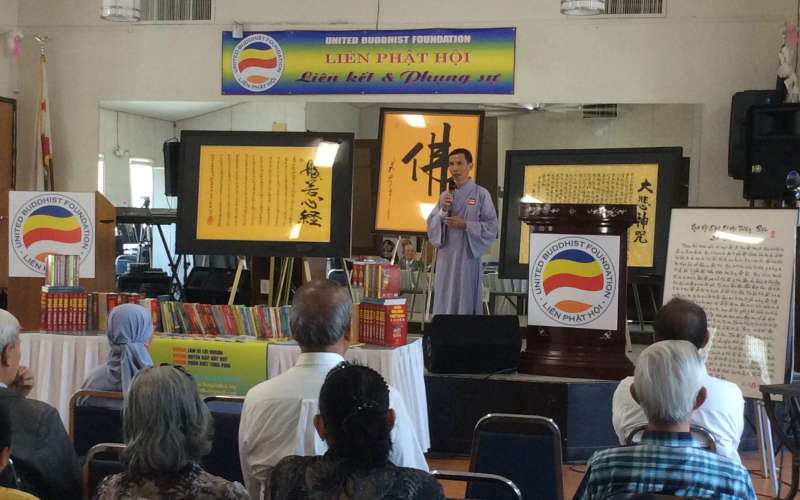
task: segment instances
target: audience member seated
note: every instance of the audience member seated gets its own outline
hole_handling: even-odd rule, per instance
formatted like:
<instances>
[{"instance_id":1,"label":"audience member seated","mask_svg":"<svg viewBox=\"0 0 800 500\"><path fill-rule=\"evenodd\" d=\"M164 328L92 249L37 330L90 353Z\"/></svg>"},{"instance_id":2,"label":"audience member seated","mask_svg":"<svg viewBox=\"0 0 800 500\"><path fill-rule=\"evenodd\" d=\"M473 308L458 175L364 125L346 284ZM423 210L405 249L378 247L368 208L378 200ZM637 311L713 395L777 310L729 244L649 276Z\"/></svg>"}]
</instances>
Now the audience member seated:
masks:
<instances>
[{"instance_id":1,"label":"audience member seated","mask_svg":"<svg viewBox=\"0 0 800 500\"><path fill-rule=\"evenodd\" d=\"M699 425L709 430L715 440L717 453L737 461L742 461L737 451L744 426L744 399L741 391L736 384L704 374L703 383L709 395L702 407L692 414L692 424ZM655 342L670 340L683 340L691 342L697 349L705 347L709 340L705 311L698 304L675 297L662 307L657 313L653 323ZM625 443L628 435L634 428L647 422L643 409L631 397L630 387L633 383L633 377L629 377L620 382L613 397L613 425L621 444Z\"/></svg>"},{"instance_id":2,"label":"audience member seated","mask_svg":"<svg viewBox=\"0 0 800 500\"><path fill-rule=\"evenodd\" d=\"M640 404L648 420L648 427L638 445L609 449L595 453L588 462L584 477L573 500L603 500L612 495L630 492L659 493L683 497L692 497L722 500L755 500L756 496L748 473L741 463L701 448L699 443L693 439L690 429L692 412L702 406L711 390L703 386L706 375L705 362L694 344L682 340L659 341L645 349L640 356L634 374L634 382L630 389L632 398Z\"/></svg>"},{"instance_id":3,"label":"audience member seated","mask_svg":"<svg viewBox=\"0 0 800 500\"><path fill-rule=\"evenodd\" d=\"M317 412L319 394L328 372L342 361L351 341L352 302L344 288L331 280L317 280L306 283L295 293L290 315L290 328L302 351L295 366L277 377L261 383L247 393L243 407L239 433L240 458L245 485L253 498L258 498L269 468L275 466L282 458L292 455L319 455L327 452L327 445L315 434L313 417ZM427 463L400 393L390 387L390 406L396 411L396 422L391 435L393 446L388 459L397 466L427 470Z\"/></svg>"},{"instance_id":4,"label":"audience member seated","mask_svg":"<svg viewBox=\"0 0 800 500\"><path fill-rule=\"evenodd\" d=\"M405 270L411 270L415 271L419 269L420 263L417 259L416 251L413 246L409 243L403 247L403 252L402 259L400 262L400 269Z\"/></svg>"},{"instance_id":5,"label":"audience member seated","mask_svg":"<svg viewBox=\"0 0 800 500\"><path fill-rule=\"evenodd\" d=\"M11 453L11 443L12 429L10 416L5 408L0 408L0 472L3 472L8 466ZM7 500L39 500L34 496L18 490L4 487L0 487L0 499Z\"/></svg>"},{"instance_id":6,"label":"audience member seated","mask_svg":"<svg viewBox=\"0 0 800 500\"><path fill-rule=\"evenodd\" d=\"M284 458L269 473L265 487L265 500L303 500L310 499L369 500L388 499L423 500L445 499L442 488L430 474L421 470L394 466L388 459L392 445L391 432L396 416L395 411L390 409L389 388L380 374L370 368L342 363L329 372L319 394L319 414L314 417L314 425L318 434L329 446L324 456L292 456Z\"/></svg>"},{"instance_id":7,"label":"audience member seated","mask_svg":"<svg viewBox=\"0 0 800 500\"><path fill-rule=\"evenodd\" d=\"M11 419L12 443L11 457L19 480L21 489L43 500L67 500L80 498L82 489L81 464L70 441L63 423L56 409L43 402L27 398L34 385L34 375L25 367L19 365L21 354L19 346L19 323L13 315L4 310L0 310L0 410L7 411Z\"/></svg>"},{"instance_id":8,"label":"audience member seated","mask_svg":"<svg viewBox=\"0 0 800 500\"><path fill-rule=\"evenodd\" d=\"M106 334L111 349L107 357L107 363L99 366L90 372L83 384L82 389L126 393L131 380L139 370L153 365L148 350L153 334L153 320L151 315L143 306L132 304L122 304L112 309L107 318ZM90 397L78 399L77 405L101 406L116 409L121 409L123 401L119 399Z\"/></svg>"},{"instance_id":9,"label":"audience member seated","mask_svg":"<svg viewBox=\"0 0 800 500\"><path fill-rule=\"evenodd\" d=\"M382 257L388 260L391 260L395 247L395 243L391 240L387 239L383 241L382 250Z\"/></svg>"},{"instance_id":10,"label":"audience member seated","mask_svg":"<svg viewBox=\"0 0 800 500\"><path fill-rule=\"evenodd\" d=\"M201 399L194 377L179 365L161 365L140 370L133 379L123 405L123 431L126 448L121 455L121 461L128 468L127 472L107 477L99 485L95 500L137 500L143 498L150 500L237 500L250 498L241 483L232 483L204 471L198 464L199 460L211 451L211 414Z\"/></svg>"}]
</instances>

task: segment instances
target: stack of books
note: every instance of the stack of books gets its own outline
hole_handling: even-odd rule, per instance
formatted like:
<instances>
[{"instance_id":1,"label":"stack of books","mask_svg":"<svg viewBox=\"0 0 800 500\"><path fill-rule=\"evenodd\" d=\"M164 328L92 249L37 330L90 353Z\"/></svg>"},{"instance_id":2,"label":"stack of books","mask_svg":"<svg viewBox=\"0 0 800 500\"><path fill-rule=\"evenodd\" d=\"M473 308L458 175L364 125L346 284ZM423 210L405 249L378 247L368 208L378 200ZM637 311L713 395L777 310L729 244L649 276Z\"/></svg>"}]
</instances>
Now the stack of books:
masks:
<instances>
[{"instance_id":1,"label":"stack of books","mask_svg":"<svg viewBox=\"0 0 800 500\"><path fill-rule=\"evenodd\" d=\"M64 255L50 254L45 257L45 285L56 287L77 287L79 284L79 267L80 265L79 256L75 255Z\"/></svg>"},{"instance_id":2,"label":"stack of books","mask_svg":"<svg viewBox=\"0 0 800 500\"><path fill-rule=\"evenodd\" d=\"M245 336L264 339L271 338L287 338L291 336L289 325L290 306L275 307L259 306L249 307L238 305L213 305L192 303L170 302L164 302L160 304L163 332L173 334L198 334L208 336Z\"/></svg>"},{"instance_id":3,"label":"stack of books","mask_svg":"<svg viewBox=\"0 0 800 500\"><path fill-rule=\"evenodd\" d=\"M358 333L360 342L391 347L401 346L407 344L407 310L406 299L378 299L365 297L361 302L358 309L359 320Z\"/></svg>"},{"instance_id":4,"label":"stack of books","mask_svg":"<svg viewBox=\"0 0 800 500\"><path fill-rule=\"evenodd\" d=\"M88 329L87 296L83 287L75 286L54 286L46 285L42 287L40 307L40 330L44 332L83 330Z\"/></svg>"},{"instance_id":5,"label":"stack of books","mask_svg":"<svg viewBox=\"0 0 800 500\"><path fill-rule=\"evenodd\" d=\"M364 276L363 281L364 293L366 297L378 299L391 299L400 297L400 269L399 265L366 263L364 266Z\"/></svg>"}]
</instances>

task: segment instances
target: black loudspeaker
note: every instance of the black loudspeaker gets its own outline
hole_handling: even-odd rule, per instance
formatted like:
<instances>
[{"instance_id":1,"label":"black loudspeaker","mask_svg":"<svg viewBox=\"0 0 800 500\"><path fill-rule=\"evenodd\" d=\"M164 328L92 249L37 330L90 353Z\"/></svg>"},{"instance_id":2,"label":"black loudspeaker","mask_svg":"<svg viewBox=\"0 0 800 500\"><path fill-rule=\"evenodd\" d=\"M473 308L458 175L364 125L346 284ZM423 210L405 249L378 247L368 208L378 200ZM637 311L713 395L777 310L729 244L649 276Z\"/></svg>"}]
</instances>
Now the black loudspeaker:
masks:
<instances>
[{"instance_id":1,"label":"black loudspeaker","mask_svg":"<svg viewBox=\"0 0 800 500\"><path fill-rule=\"evenodd\" d=\"M227 304L236 273L236 269L231 269L207 267L193 267L186 281L184 288L186 295L186 302L210 304ZM250 270L243 270L240 279L234 301L238 305L250 305Z\"/></svg>"},{"instance_id":2,"label":"black loudspeaker","mask_svg":"<svg viewBox=\"0 0 800 500\"><path fill-rule=\"evenodd\" d=\"M178 180L180 156L180 143L177 141L168 141L163 144L165 187L165 196L178 196Z\"/></svg>"},{"instance_id":3,"label":"black loudspeaker","mask_svg":"<svg viewBox=\"0 0 800 500\"><path fill-rule=\"evenodd\" d=\"M748 111L753 105L758 105L779 103L781 98L778 92L774 90L749 90L734 94L732 99L730 123L729 140L728 175L735 179L744 180L746 171L748 167L747 156L747 137Z\"/></svg>"},{"instance_id":4,"label":"black loudspeaker","mask_svg":"<svg viewBox=\"0 0 800 500\"><path fill-rule=\"evenodd\" d=\"M757 105L750 108L748 115L747 167L744 182L744 198L752 200L777 200L782 198L786 188L786 178L791 171L800 171L800 104L781 104L779 105Z\"/></svg>"},{"instance_id":5,"label":"black loudspeaker","mask_svg":"<svg viewBox=\"0 0 800 500\"><path fill-rule=\"evenodd\" d=\"M469 374L492 373L515 370L519 362L521 347L521 335L518 316L483 316L435 315L430 330L425 332L423 343L425 369L432 373L445 374Z\"/></svg>"}]
</instances>

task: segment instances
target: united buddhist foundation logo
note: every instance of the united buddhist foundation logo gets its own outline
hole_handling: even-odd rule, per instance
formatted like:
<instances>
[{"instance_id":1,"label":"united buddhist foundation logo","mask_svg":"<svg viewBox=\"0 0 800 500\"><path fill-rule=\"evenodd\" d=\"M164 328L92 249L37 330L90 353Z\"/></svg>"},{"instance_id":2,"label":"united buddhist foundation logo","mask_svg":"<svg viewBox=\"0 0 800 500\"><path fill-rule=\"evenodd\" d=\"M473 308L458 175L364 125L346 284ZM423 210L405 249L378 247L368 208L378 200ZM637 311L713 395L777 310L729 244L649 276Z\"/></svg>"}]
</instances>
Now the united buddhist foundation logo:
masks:
<instances>
[{"instance_id":1,"label":"united buddhist foundation logo","mask_svg":"<svg viewBox=\"0 0 800 500\"><path fill-rule=\"evenodd\" d=\"M554 321L567 326L581 326L595 321L610 308L616 292L618 277L614 262L605 250L596 242L586 238L573 236L560 239L546 246L531 263L530 285L534 300L541 311Z\"/></svg>"},{"instance_id":2,"label":"united buddhist foundation logo","mask_svg":"<svg viewBox=\"0 0 800 500\"><path fill-rule=\"evenodd\" d=\"M275 85L279 80L284 70L284 54L279 44L270 36L263 34L253 34L245 38L235 46L231 58L232 73L237 82L244 88L253 92L265 91Z\"/></svg>"},{"instance_id":3,"label":"united buddhist foundation logo","mask_svg":"<svg viewBox=\"0 0 800 500\"><path fill-rule=\"evenodd\" d=\"M92 250L94 238L90 214L74 199L64 195L44 194L28 200L12 217L11 224L12 246L17 257L30 269L43 274L45 257L50 254L79 255L79 259L82 263Z\"/></svg>"}]
</instances>

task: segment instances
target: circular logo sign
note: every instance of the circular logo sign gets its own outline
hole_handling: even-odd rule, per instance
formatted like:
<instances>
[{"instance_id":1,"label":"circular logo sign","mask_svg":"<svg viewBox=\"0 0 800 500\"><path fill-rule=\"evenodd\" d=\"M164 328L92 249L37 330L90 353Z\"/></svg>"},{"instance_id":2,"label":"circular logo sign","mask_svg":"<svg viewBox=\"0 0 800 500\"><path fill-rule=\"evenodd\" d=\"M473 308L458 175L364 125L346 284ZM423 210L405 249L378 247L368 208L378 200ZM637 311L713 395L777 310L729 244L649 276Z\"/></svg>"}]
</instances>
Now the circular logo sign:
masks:
<instances>
[{"instance_id":1,"label":"circular logo sign","mask_svg":"<svg viewBox=\"0 0 800 500\"><path fill-rule=\"evenodd\" d=\"M587 238L573 236L560 239L546 246L531 263L530 286L535 303L544 314L554 321L567 326L579 326L593 322L603 315L610 307L616 292L618 278L614 263L605 250L595 242Z\"/></svg>"},{"instance_id":2,"label":"circular logo sign","mask_svg":"<svg viewBox=\"0 0 800 500\"><path fill-rule=\"evenodd\" d=\"M284 54L279 44L271 37L264 34L254 34L245 38L235 46L231 58L231 65L234 78L244 88L252 92L262 92L272 87L279 81L284 69Z\"/></svg>"},{"instance_id":3,"label":"circular logo sign","mask_svg":"<svg viewBox=\"0 0 800 500\"><path fill-rule=\"evenodd\" d=\"M75 200L62 194L42 194L28 201L12 216L11 223L12 246L17 257L29 268L38 273L44 274L44 259L49 254L78 255L80 262L84 262L92 249L94 240L93 229L89 213Z\"/></svg>"}]
</instances>

